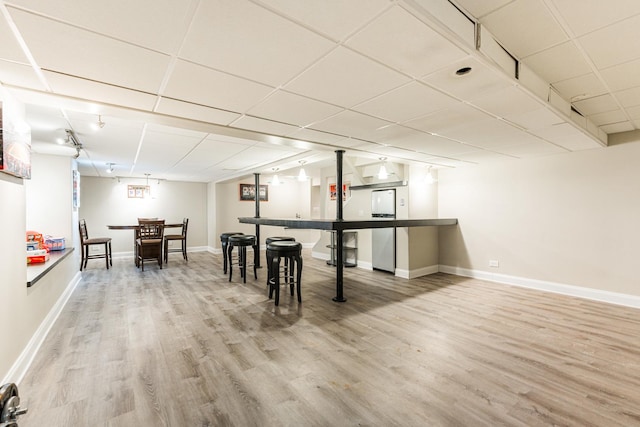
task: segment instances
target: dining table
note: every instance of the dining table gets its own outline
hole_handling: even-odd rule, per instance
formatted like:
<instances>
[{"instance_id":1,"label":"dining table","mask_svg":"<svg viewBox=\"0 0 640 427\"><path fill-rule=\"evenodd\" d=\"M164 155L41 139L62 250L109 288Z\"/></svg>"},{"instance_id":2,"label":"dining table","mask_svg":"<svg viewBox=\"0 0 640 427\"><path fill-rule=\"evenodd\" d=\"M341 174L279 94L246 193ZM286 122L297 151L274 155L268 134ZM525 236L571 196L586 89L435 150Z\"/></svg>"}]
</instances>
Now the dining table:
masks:
<instances>
[{"instance_id":1,"label":"dining table","mask_svg":"<svg viewBox=\"0 0 640 427\"><path fill-rule=\"evenodd\" d=\"M127 224L123 225L107 225L108 230L132 230L133 232L134 261L137 263L136 241L137 235L136 231L140 228L140 224ZM182 228L183 224L182 222L178 223L165 223L163 228Z\"/></svg>"}]
</instances>

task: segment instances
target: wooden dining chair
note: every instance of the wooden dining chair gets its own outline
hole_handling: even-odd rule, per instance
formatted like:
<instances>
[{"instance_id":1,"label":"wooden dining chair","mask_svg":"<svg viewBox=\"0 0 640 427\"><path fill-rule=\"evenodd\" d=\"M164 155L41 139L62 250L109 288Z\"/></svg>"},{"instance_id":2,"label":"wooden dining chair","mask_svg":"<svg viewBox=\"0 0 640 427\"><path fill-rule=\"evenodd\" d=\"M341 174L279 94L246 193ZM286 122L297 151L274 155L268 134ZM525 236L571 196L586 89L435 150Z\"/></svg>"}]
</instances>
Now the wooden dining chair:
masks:
<instances>
[{"instance_id":1,"label":"wooden dining chair","mask_svg":"<svg viewBox=\"0 0 640 427\"><path fill-rule=\"evenodd\" d=\"M144 259L157 259L159 267L162 268L162 256L164 229L165 220L144 220L140 219L138 222L139 226L136 239L136 254L137 266L141 268L144 272Z\"/></svg>"},{"instance_id":2,"label":"wooden dining chair","mask_svg":"<svg viewBox=\"0 0 640 427\"><path fill-rule=\"evenodd\" d=\"M182 225L181 234L170 234L164 236L164 262L168 264L168 254L171 252L181 252L183 256L184 260L188 262L187 247L187 238L188 218L184 218ZM169 248L170 242L176 242L181 241L181 248Z\"/></svg>"},{"instance_id":3,"label":"wooden dining chair","mask_svg":"<svg viewBox=\"0 0 640 427\"><path fill-rule=\"evenodd\" d=\"M80 271L87 267L87 261L90 259L105 258L107 270L112 263L111 238L103 237L89 238L89 236L85 219L81 219L79 222L79 230L81 245L81 256ZM104 253L90 254L90 248L95 245L104 246Z\"/></svg>"}]
</instances>

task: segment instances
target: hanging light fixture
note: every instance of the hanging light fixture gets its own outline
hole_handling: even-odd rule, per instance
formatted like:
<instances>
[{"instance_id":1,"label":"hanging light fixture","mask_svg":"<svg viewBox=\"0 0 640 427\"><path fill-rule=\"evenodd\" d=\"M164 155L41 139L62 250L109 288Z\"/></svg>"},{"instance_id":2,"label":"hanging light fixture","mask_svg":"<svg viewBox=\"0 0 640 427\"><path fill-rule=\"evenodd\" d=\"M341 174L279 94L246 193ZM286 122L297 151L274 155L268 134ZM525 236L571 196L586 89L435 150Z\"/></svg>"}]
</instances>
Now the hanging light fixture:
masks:
<instances>
[{"instance_id":1,"label":"hanging light fixture","mask_svg":"<svg viewBox=\"0 0 640 427\"><path fill-rule=\"evenodd\" d=\"M430 185L436 182L431 172L431 170L432 166L429 166L425 177L425 182Z\"/></svg>"},{"instance_id":2,"label":"hanging light fixture","mask_svg":"<svg viewBox=\"0 0 640 427\"><path fill-rule=\"evenodd\" d=\"M110 173L109 174L113 173L114 170L113 167L116 164L114 163L106 163L107 166L106 173Z\"/></svg>"},{"instance_id":3,"label":"hanging light fixture","mask_svg":"<svg viewBox=\"0 0 640 427\"><path fill-rule=\"evenodd\" d=\"M383 180L388 178L388 173L386 169L385 163L387 158L385 157L381 157L379 158L382 162L382 164L378 172L377 177L379 179Z\"/></svg>"},{"instance_id":4,"label":"hanging light fixture","mask_svg":"<svg viewBox=\"0 0 640 427\"><path fill-rule=\"evenodd\" d=\"M274 176L271 182L272 185L277 186L281 184L281 183L276 172L280 169L278 168L272 168L273 173L274 171Z\"/></svg>"},{"instance_id":5,"label":"hanging light fixture","mask_svg":"<svg viewBox=\"0 0 640 427\"><path fill-rule=\"evenodd\" d=\"M301 160L299 162L301 165L301 167L297 178L299 182L300 181L305 181L307 180L307 176L303 166L306 162L307 161Z\"/></svg>"},{"instance_id":6,"label":"hanging light fixture","mask_svg":"<svg viewBox=\"0 0 640 427\"><path fill-rule=\"evenodd\" d=\"M96 130L102 129L105 125L106 123L102 121L101 116L101 115L98 116L98 120L97 122L92 124L93 129Z\"/></svg>"}]
</instances>

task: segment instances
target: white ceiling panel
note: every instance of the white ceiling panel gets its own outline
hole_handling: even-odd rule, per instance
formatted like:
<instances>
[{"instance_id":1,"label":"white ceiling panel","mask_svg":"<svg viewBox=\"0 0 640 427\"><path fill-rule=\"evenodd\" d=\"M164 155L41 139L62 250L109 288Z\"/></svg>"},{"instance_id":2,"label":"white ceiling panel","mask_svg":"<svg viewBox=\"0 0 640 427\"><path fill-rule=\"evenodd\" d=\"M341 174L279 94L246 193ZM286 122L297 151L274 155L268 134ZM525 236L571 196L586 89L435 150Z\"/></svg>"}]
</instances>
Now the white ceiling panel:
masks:
<instances>
[{"instance_id":1,"label":"white ceiling panel","mask_svg":"<svg viewBox=\"0 0 640 427\"><path fill-rule=\"evenodd\" d=\"M228 125L241 116L241 114L196 104L163 97L160 99L155 111L159 113L165 114L178 117L183 117L204 122L217 124Z\"/></svg>"},{"instance_id":2,"label":"white ceiling panel","mask_svg":"<svg viewBox=\"0 0 640 427\"><path fill-rule=\"evenodd\" d=\"M40 67L53 71L109 83L127 88L134 88L148 92L157 92L169 62L169 56L146 49L31 14L14 9L10 9L11 16L21 29L21 33Z\"/></svg>"},{"instance_id":3,"label":"white ceiling panel","mask_svg":"<svg viewBox=\"0 0 640 427\"><path fill-rule=\"evenodd\" d=\"M599 96L590 98L574 102L575 108L583 114L589 116L595 114L616 110L619 108L617 103L613 96L609 94Z\"/></svg>"},{"instance_id":4,"label":"white ceiling panel","mask_svg":"<svg viewBox=\"0 0 640 427\"><path fill-rule=\"evenodd\" d=\"M602 81L593 73L589 73L584 75L559 82L557 82L552 85L562 96L565 100L570 101L601 95L608 91Z\"/></svg>"},{"instance_id":5,"label":"white ceiling panel","mask_svg":"<svg viewBox=\"0 0 640 427\"><path fill-rule=\"evenodd\" d=\"M606 133L610 134L633 131L635 129L634 122L630 121L626 121L624 122L616 123L608 125L603 125L599 127Z\"/></svg>"},{"instance_id":6,"label":"white ceiling panel","mask_svg":"<svg viewBox=\"0 0 640 427\"><path fill-rule=\"evenodd\" d=\"M107 2L71 2L67 0L11 0L12 4L68 23L80 27L118 39L151 49L166 53L174 52L181 41L179 37L187 26L196 3L194 0L165 0L160 2L153 0L111 0ZM161 27L163 31L156 31Z\"/></svg>"},{"instance_id":7,"label":"white ceiling panel","mask_svg":"<svg viewBox=\"0 0 640 427\"><path fill-rule=\"evenodd\" d=\"M272 9L322 33L335 40L341 41L371 20L391 4L389 0L326 0L318 2L306 2L286 0L257 0Z\"/></svg>"},{"instance_id":8,"label":"white ceiling panel","mask_svg":"<svg viewBox=\"0 0 640 427\"><path fill-rule=\"evenodd\" d=\"M284 91L278 90L254 107L248 110L247 114L258 116L285 123L301 126L306 126L324 119L343 110L342 108L329 104Z\"/></svg>"},{"instance_id":9,"label":"white ceiling panel","mask_svg":"<svg viewBox=\"0 0 640 427\"><path fill-rule=\"evenodd\" d=\"M534 134L554 144L572 151L586 149L599 148L599 144L593 140L587 137L581 132L566 122L546 128L540 129L533 131Z\"/></svg>"},{"instance_id":10,"label":"white ceiling panel","mask_svg":"<svg viewBox=\"0 0 640 427\"><path fill-rule=\"evenodd\" d=\"M298 139L302 141L308 141L316 143L335 145L337 147L341 146L350 139L343 135L334 134L329 132L325 132L307 128L303 128L295 131L288 135L288 137ZM331 150L331 147L326 148ZM353 144L349 144L350 146Z\"/></svg>"},{"instance_id":11,"label":"white ceiling panel","mask_svg":"<svg viewBox=\"0 0 640 427\"><path fill-rule=\"evenodd\" d=\"M514 86L510 86L485 94L477 98L472 99L471 103L484 111L488 112L498 117L505 117L535 111L541 108L542 102L533 98L524 92L520 87Z\"/></svg>"},{"instance_id":12,"label":"white ceiling panel","mask_svg":"<svg viewBox=\"0 0 640 427\"><path fill-rule=\"evenodd\" d=\"M364 137L374 132L381 127L387 126L391 123L366 115L351 111L345 111L338 114L311 126L312 129L349 136L353 138L357 138Z\"/></svg>"},{"instance_id":13,"label":"white ceiling panel","mask_svg":"<svg viewBox=\"0 0 640 427\"><path fill-rule=\"evenodd\" d=\"M448 41L439 34L402 8L397 6L387 11L364 29L348 40L347 45L416 78L428 74L449 64L465 57L466 53Z\"/></svg>"},{"instance_id":14,"label":"white ceiling panel","mask_svg":"<svg viewBox=\"0 0 640 427\"><path fill-rule=\"evenodd\" d=\"M491 69L470 57L456 62L439 71L424 77L422 80L428 84L462 100L470 100L492 91L503 89L514 84L507 80L502 72ZM457 76L456 71L465 67L471 67L472 70L467 74Z\"/></svg>"},{"instance_id":15,"label":"white ceiling panel","mask_svg":"<svg viewBox=\"0 0 640 427\"><path fill-rule=\"evenodd\" d=\"M226 110L233 112L243 112L251 107L267 96L274 89L270 87L194 64L183 61L177 61L173 72L165 90L164 95L168 97Z\"/></svg>"},{"instance_id":16,"label":"white ceiling panel","mask_svg":"<svg viewBox=\"0 0 640 427\"><path fill-rule=\"evenodd\" d=\"M602 113L589 115L590 120L596 125L599 126L624 122L628 120L627 116L622 109L616 109L615 110Z\"/></svg>"},{"instance_id":17,"label":"white ceiling panel","mask_svg":"<svg viewBox=\"0 0 640 427\"><path fill-rule=\"evenodd\" d=\"M491 118L491 116L467 104L460 103L453 107L442 110L414 120L409 121L403 124L409 127L428 132L440 134L444 134L450 129L480 121L483 121Z\"/></svg>"},{"instance_id":18,"label":"white ceiling panel","mask_svg":"<svg viewBox=\"0 0 640 427\"><path fill-rule=\"evenodd\" d=\"M629 62L601 70L600 73L610 90L614 92L640 86L640 60L634 60Z\"/></svg>"},{"instance_id":19,"label":"white ceiling panel","mask_svg":"<svg viewBox=\"0 0 640 427\"><path fill-rule=\"evenodd\" d=\"M510 52L517 57L522 58L566 41L566 34L542 1L522 0L515 0L483 18L480 22L486 26L495 38ZM518 25L512 24L518 21Z\"/></svg>"},{"instance_id":20,"label":"white ceiling panel","mask_svg":"<svg viewBox=\"0 0 640 427\"><path fill-rule=\"evenodd\" d=\"M549 127L563 122L562 118L547 108L541 108L530 112L513 114L505 116L505 119L527 130Z\"/></svg>"},{"instance_id":21,"label":"white ceiling panel","mask_svg":"<svg viewBox=\"0 0 640 427\"><path fill-rule=\"evenodd\" d=\"M640 58L640 40L637 36L638 28L640 25L640 15L638 15L585 35L579 38L579 41L584 48L591 59L599 69L610 67L636 59Z\"/></svg>"},{"instance_id":22,"label":"white ceiling panel","mask_svg":"<svg viewBox=\"0 0 640 427\"><path fill-rule=\"evenodd\" d=\"M22 49L21 49L10 28L8 23L4 20L0 20L0 40L4 41L0 45L0 58L3 58L8 61L17 62L24 64L28 64L28 60Z\"/></svg>"},{"instance_id":23,"label":"white ceiling panel","mask_svg":"<svg viewBox=\"0 0 640 427\"><path fill-rule=\"evenodd\" d=\"M290 83L285 86L287 90L316 99L347 108L407 83L409 79L403 75L346 48L338 48L325 57Z\"/></svg>"},{"instance_id":24,"label":"white ceiling panel","mask_svg":"<svg viewBox=\"0 0 640 427\"><path fill-rule=\"evenodd\" d=\"M219 0L200 2L196 15L180 52L180 57L209 67L263 83L275 86L284 84L311 64L316 58L329 52L334 47L330 41L251 2L242 1Z\"/></svg>"},{"instance_id":25,"label":"white ceiling panel","mask_svg":"<svg viewBox=\"0 0 640 427\"><path fill-rule=\"evenodd\" d=\"M554 6L558 9L562 16L576 36L580 36L584 34L625 19L634 15L640 14L640 3L636 0L619 0L597 1L589 1L588 4L583 0L562 0L554 2Z\"/></svg>"},{"instance_id":26,"label":"white ceiling panel","mask_svg":"<svg viewBox=\"0 0 640 427\"><path fill-rule=\"evenodd\" d=\"M460 102L419 82L414 81L399 88L390 91L375 98L353 107L354 110L368 114L393 122L403 122L439 110L456 105Z\"/></svg>"},{"instance_id":27,"label":"white ceiling panel","mask_svg":"<svg viewBox=\"0 0 640 427\"><path fill-rule=\"evenodd\" d=\"M0 83L4 82L5 83L10 82L10 84L20 87L37 90L44 90L42 82L38 79L37 75L31 67L27 65L0 60Z\"/></svg>"},{"instance_id":28,"label":"white ceiling panel","mask_svg":"<svg viewBox=\"0 0 640 427\"><path fill-rule=\"evenodd\" d=\"M474 0L455 0L455 3L459 5L466 11L476 18L481 18L485 15L500 8L514 0L484 0L480 1Z\"/></svg>"},{"instance_id":29,"label":"white ceiling panel","mask_svg":"<svg viewBox=\"0 0 640 427\"><path fill-rule=\"evenodd\" d=\"M467 152L474 147L464 144L463 144L440 137L424 133L418 134L416 133L401 139L394 141L394 146L411 150L425 154L439 156L454 157L458 154Z\"/></svg>"},{"instance_id":30,"label":"white ceiling panel","mask_svg":"<svg viewBox=\"0 0 640 427\"><path fill-rule=\"evenodd\" d=\"M566 42L523 58L522 62L531 67L541 77L547 82L552 83L565 80L587 74L592 71L585 57L572 40Z\"/></svg>"},{"instance_id":31,"label":"white ceiling panel","mask_svg":"<svg viewBox=\"0 0 640 427\"><path fill-rule=\"evenodd\" d=\"M623 107L632 107L640 105L640 87L635 87L629 89L615 92L613 95Z\"/></svg>"},{"instance_id":32,"label":"white ceiling panel","mask_svg":"<svg viewBox=\"0 0 640 427\"><path fill-rule=\"evenodd\" d=\"M566 153L567 150L547 142L540 139L538 142L528 142L519 144L496 147L494 150L503 154L513 156L520 158L526 158L543 156L555 154Z\"/></svg>"},{"instance_id":33,"label":"white ceiling panel","mask_svg":"<svg viewBox=\"0 0 640 427\"><path fill-rule=\"evenodd\" d=\"M267 134L274 135L284 136L292 133L299 128L299 127L259 118L248 116L243 116L231 124L232 126L237 128L254 131Z\"/></svg>"},{"instance_id":34,"label":"white ceiling panel","mask_svg":"<svg viewBox=\"0 0 640 427\"><path fill-rule=\"evenodd\" d=\"M467 125L463 125L440 132L439 134L459 141L463 141L471 145L482 148L489 148L510 143L516 143L519 139L524 137L523 133L506 122L496 119L489 119L472 123Z\"/></svg>"}]
</instances>

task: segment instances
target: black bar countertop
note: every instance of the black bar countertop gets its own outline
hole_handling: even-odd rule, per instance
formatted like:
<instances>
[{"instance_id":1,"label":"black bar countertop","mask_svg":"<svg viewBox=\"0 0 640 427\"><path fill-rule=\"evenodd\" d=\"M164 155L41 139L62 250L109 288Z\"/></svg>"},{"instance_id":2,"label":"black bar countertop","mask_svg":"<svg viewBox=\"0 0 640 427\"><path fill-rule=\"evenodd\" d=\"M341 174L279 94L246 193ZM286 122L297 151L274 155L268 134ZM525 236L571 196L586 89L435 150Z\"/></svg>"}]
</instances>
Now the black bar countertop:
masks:
<instances>
[{"instance_id":1,"label":"black bar countertop","mask_svg":"<svg viewBox=\"0 0 640 427\"><path fill-rule=\"evenodd\" d=\"M458 222L457 218L431 219L390 219L386 218L359 220L312 219L265 218L243 217L238 218L240 223L256 224L274 226L280 226L289 228L302 229L337 230L346 230L365 229L380 228L403 227L438 226L456 225Z\"/></svg>"}]
</instances>

